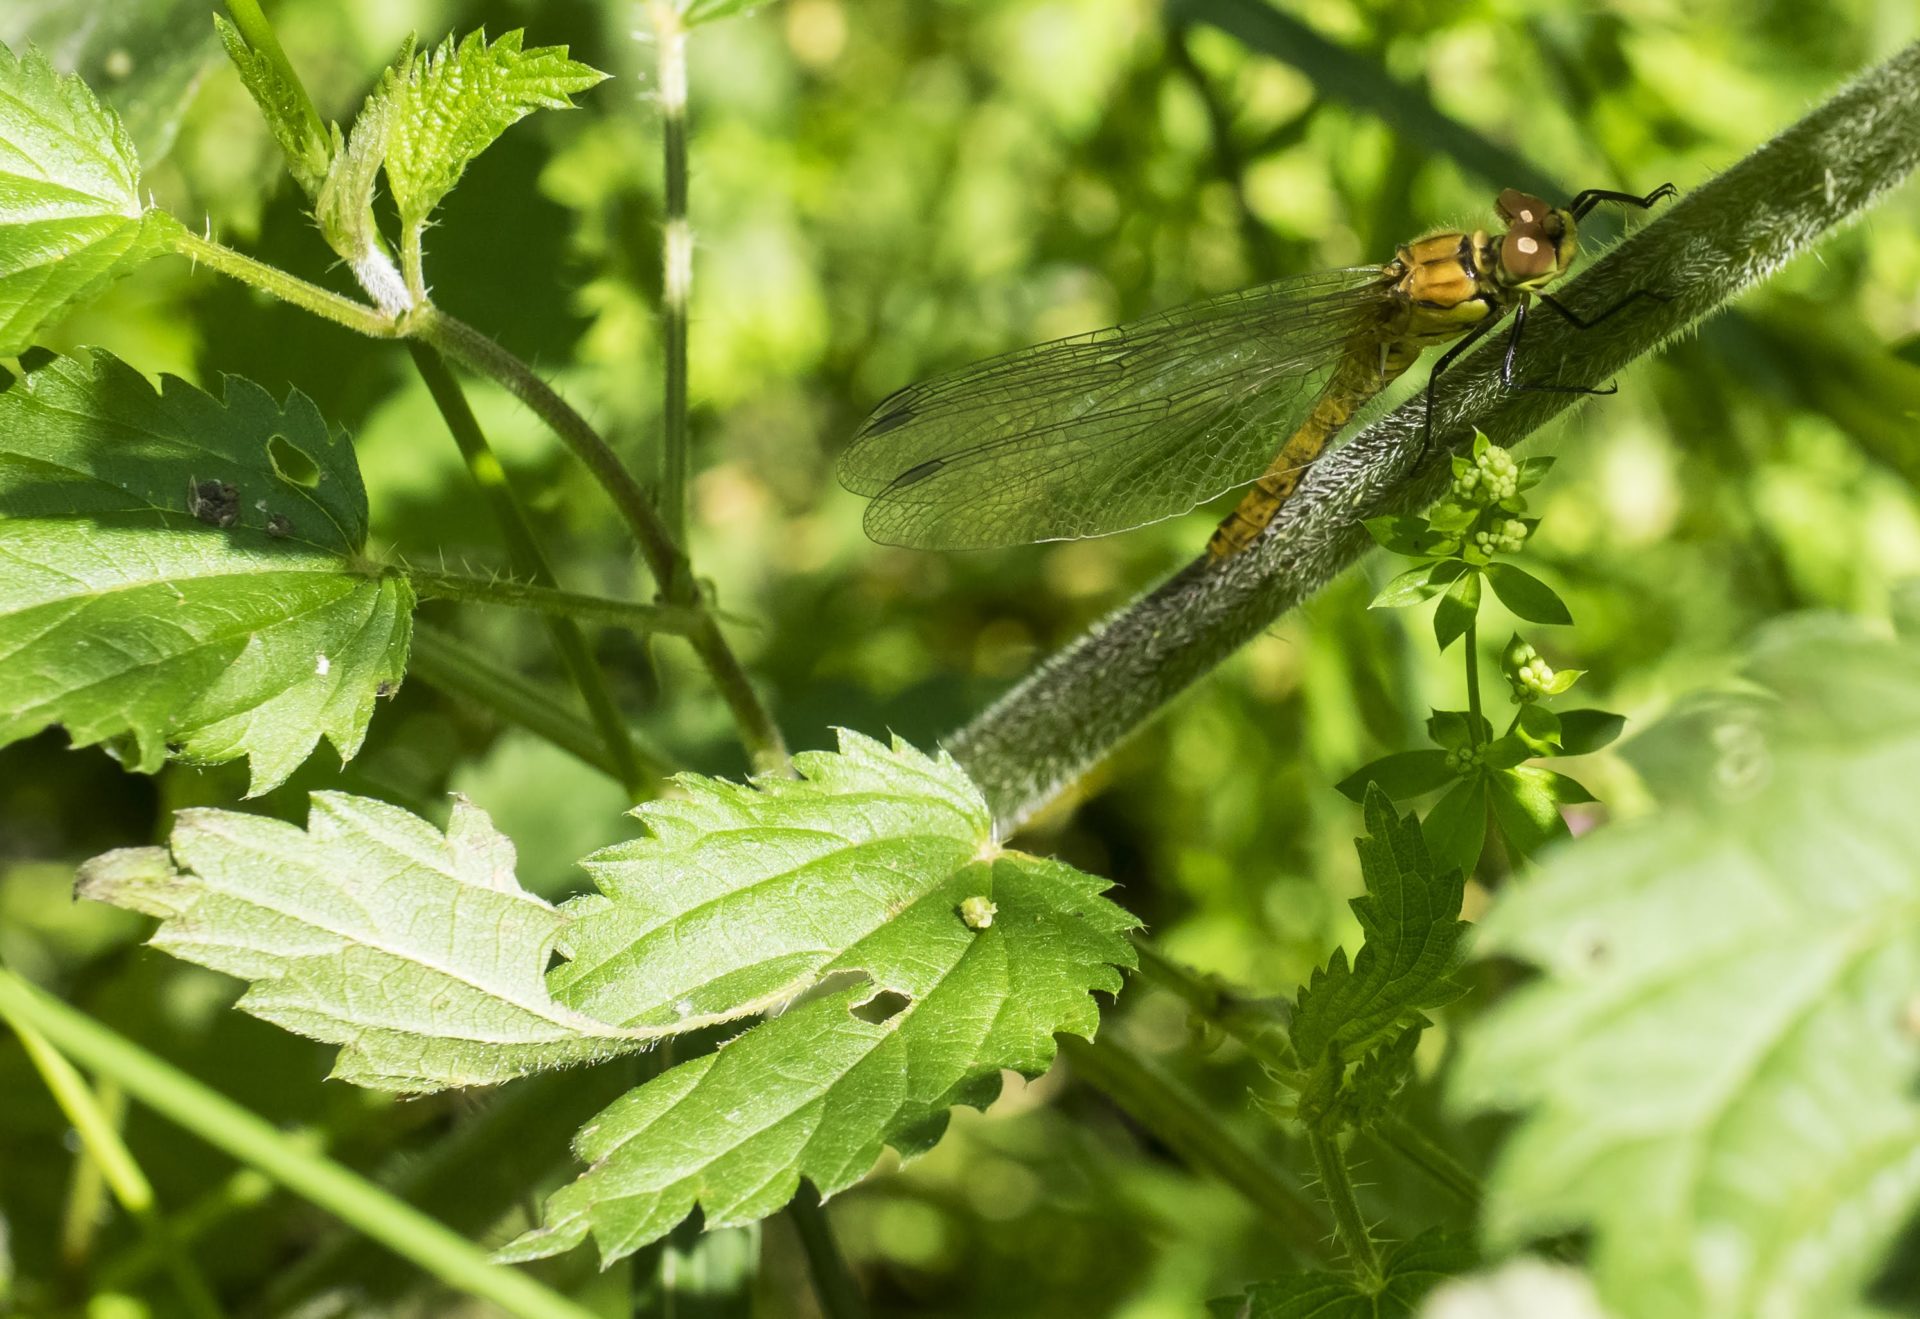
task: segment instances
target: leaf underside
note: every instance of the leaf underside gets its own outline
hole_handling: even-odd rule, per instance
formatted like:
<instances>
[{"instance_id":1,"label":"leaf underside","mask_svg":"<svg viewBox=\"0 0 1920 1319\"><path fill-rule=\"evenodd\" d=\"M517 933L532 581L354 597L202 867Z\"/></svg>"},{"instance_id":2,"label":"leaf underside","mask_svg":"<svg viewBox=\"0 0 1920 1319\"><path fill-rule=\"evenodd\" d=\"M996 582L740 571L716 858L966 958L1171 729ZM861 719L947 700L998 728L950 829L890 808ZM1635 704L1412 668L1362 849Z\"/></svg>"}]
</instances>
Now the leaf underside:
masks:
<instances>
[{"instance_id":1,"label":"leaf underside","mask_svg":"<svg viewBox=\"0 0 1920 1319\"><path fill-rule=\"evenodd\" d=\"M1466 1040L1454 1096L1462 1106L1524 1111L1491 1179L1486 1230L1495 1245L1587 1226L1602 1298L1619 1313L1663 1319L1856 1313L1860 1293L1920 1196L1920 1048L1911 1011L1920 989L1920 818L1910 799L1920 776L1920 652L1840 628L1776 642L1752 674L1779 696L1778 706L1721 705L1712 728L1688 728L1687 745L1711 749L1696 808L1613 829L1556 853L1527 885L1507 892L1483 927L1489 949L1537 964L1543 976L1484 1019Z\"/></svg>"},{"instance_id":2,"label":"leaf underside","mask_svg":"<svg viewBox=\"0 0 1920 1319\"><path fill-rule=\"evenodd\" d=\"M548 1067L603 1058L649 1045L656 1034L619 1031L553 1004L542 977L564 919L557 910L521 889L514 877L514 849L481 811L458 799L445 833L398 807L341 793L316 793L306 830L268 817L205 809L179 811L168 847L111 852L82 866L78 893L162 918L152 943L175 956L252 982L239 1007L289 1030L342 1047L332 1076L371 1088L410 1093L493 1083Z\"/></svg>"},{"instance_id":3,"label":"leaf underside","mask_svg":"<svg viewBox=\"0 0 1920 1319\"><path fill-rule=\"evenodd\" d=\"M253 794L276 786L307 758L323 735L345 760L359 749L377 697L392 691L403 677L414 600L409 584L362 561L368 508L350 447L298 392L281 405L253 384L229 377L223 401L169 377L158 391L110 354L51 359L0 390L0 701L0 746L60 724L75 746L106 742L134 769L151 773L171 754L203 764L250 757Z\"/></svg>"}]
</instances>

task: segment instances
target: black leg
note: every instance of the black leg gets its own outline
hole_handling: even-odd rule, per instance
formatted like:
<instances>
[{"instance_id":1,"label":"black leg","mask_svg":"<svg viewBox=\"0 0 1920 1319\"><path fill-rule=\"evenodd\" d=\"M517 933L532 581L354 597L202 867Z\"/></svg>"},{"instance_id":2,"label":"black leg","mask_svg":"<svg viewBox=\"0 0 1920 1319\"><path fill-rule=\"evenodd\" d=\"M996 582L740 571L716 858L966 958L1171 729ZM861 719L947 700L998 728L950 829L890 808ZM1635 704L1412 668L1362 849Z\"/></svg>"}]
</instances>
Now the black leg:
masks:
<instances>
[{"instance_id":1,"label":"black leg","mask_svg":"<svg viewBox=\"0 0 1920 1319\"><path fill-rule=\"evenodd\" d=\"M1426 405L1422 447L1414 466L1423 465L1431 452L1434 399L1434 389L1440 377L1451 364L1473 345L1486 336L1501 320L1500 314L1490 312L1488 316L1476 325L1436 360L1431 370L1425 392Z\"/></svg>"},{"instance_id":2,"label":"black leg","mask_svg":"<svg viewBox=\"0 0 1920 1319\"><path fill-rule=\"evenodd\" d=\"M1643 197L1619 191L1600 189L1584 190L1575 196L1568 208L1576 219L1582 218L1600 202L1610 202L1633 206L1643 209L1649 209L1659 201L1677 195L1677 188L1671 183L1665 183Z\"/></svg>"},{"instance_id":3,"label":"black leg","mask_svg":"<svg viewBox=\"0 0 1920 1319\"><path fill-rule=\"evenodd\" d=\"M1591 328L1643 298L1664 304L1672 300L1671 296L1645 289L1639 289L1629 294L1618 302L1589 318L1583 318L1553 296L1543 293L1536 294L1539 300L1576 328L1582 330Z\"/></svg>"},{"instance_id":4,"label":"black leg","mask_svg":"<svg viewBox=\"0 0 1920 1319\"><path fill-rule=\"evenodd\" d=\"M1523 382L1514 379L1513 368L1527 316L1527 304L1522 302L1515 309L1513 326L1504 352L1500 376L1503 387L1516 392L1545 392L1588 395L1610 395L1617 392L1617 384L1610 383L1602 387L1591 387Z\"/></svg>"}]
</instances>

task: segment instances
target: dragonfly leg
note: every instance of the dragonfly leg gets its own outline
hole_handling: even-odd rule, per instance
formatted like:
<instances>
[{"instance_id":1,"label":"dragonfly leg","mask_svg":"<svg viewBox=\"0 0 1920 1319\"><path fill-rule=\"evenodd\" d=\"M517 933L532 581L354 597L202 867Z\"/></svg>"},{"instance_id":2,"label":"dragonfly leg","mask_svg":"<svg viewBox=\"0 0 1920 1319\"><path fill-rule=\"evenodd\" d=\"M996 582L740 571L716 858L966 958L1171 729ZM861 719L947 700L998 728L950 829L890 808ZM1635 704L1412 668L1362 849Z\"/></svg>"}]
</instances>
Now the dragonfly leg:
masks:
<instances>
[{"instance_id":1,"label":"dragonfly leg","mask_svg":"<svg viewBox=\"0 0 1920 1319\"><path fill-rule=\"evenodd\" d=\"M1527 304L1523 302L1516 306L1513 326L1504 352L1500 374L1503 387L1518 392L1545 392L1588 395L1610 395L1617 392L1617 384L1611 382L1605 386L1594 387L1524 382L1515 379L1513 368L1527 316Z\"/></svg>"},{"instance_id":2,"label":"dragonfly leg","mask_svg":"<svg viewBox=\"0 0 1920 1319\"><path fill-rule=\"evenodd\" d=\"M1421 451L1413 464L1416 468L1424 464L1431 453L1433 437L1434 390L1440 377L1458 358L1492 330L1502 318L1496 314L1490 314L1478 323L1437 359L1431 369L1425 391L1425 413Z\"/></svg>"},{"instance_id":3,"label":"dragonfly leg","mask_svg":"<svg viewBox=\"0 0 1920 1319\"><path fill-rule=\"evenodd\" d=\"M1672 301L1672 296L1646 289L1637 289L1618 302L1589 318L1584 318L1551 295L1543 293L1534 294L1539 300L1576 328L1583 330L1591 328L1643 298L1664 304Z\"/></svg>"},{"instance_id":4,"label":"dragonfly leg","mask_svg":"<svg viewBox=\"0 0 1920 1319\"><path fill-rule=\"evenodd\" d=\"M1576 195L1570 203L1568 208L1576 219L1582 218L1600 202L1609 202L1634 206L1641 209L1649 209L1659 201L1677 195L1677 188L1670 182L1661 185L1644 196L1619 191L1603 189L1587 189Z\"/></svg>"}]
</instances>

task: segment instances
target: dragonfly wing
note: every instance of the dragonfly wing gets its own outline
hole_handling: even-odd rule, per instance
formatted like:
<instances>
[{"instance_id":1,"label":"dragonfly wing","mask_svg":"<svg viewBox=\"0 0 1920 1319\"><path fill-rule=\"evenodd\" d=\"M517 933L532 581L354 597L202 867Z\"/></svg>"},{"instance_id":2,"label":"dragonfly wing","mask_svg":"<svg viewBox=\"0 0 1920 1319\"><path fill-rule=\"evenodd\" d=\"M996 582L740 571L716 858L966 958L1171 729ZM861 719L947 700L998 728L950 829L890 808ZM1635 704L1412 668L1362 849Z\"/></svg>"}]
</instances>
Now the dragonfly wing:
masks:
<instances>
[{"instance_id":1,"label":"dragonfly wing","mask_svg":"<svg viewBox=\"0 0 1920 1319\"><path fill-rule=\"evenodd\" d=\"M1206 301L1127 324L1010 353L910 387L882 402L840 459L842 484L872 499L864 524L875 541L921 548L968 549L1104 535L1172 517L1261 474L1357 333L1382 318L1392 286L1379 266L1306 275Z\"/></svg>"}]
</instances>

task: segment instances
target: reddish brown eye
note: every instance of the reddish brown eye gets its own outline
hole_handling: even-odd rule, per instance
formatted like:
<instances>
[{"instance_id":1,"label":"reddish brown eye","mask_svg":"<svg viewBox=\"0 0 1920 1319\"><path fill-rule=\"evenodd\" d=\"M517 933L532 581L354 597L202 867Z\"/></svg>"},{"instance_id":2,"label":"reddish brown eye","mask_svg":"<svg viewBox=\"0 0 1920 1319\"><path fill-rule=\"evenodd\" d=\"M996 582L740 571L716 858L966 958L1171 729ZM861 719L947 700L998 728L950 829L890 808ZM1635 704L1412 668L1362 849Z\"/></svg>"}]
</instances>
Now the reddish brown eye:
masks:
<instances>
[{"instance_id":1,"label":"reddish brown eye","mask_svg":"<svg viewBox=\"0 0 1920 1319\"><path fill-rule=\"evenodd\" d=\"M1511 278L1518 281L1530 280L1553 271L1556 266L1556 248L1538 225L1521 224L1510 230L1501 240L1500 264L1504 272Z\"/></svg>"},{"instance_id":2,"label":"reddish brown eye","mask_svg":"<svg viewBox=\"0 0 1920 1319\"><path fill-rule=\"evenodd\" d=\"M1496 212L1510 225L1535 225L1543 223L1550 209L1542 199L1513 189L1506 189L1501 192L1496 200Z\"/></svg>"}]
</instances>

